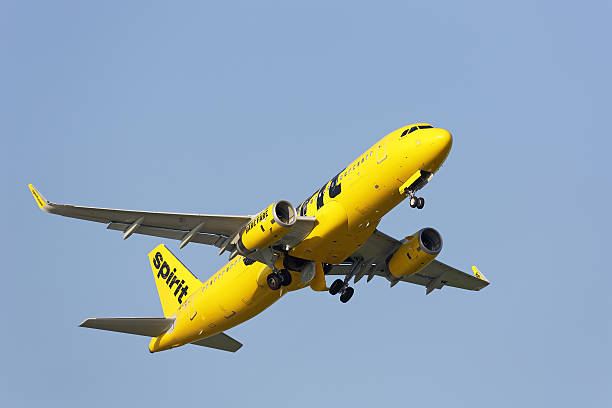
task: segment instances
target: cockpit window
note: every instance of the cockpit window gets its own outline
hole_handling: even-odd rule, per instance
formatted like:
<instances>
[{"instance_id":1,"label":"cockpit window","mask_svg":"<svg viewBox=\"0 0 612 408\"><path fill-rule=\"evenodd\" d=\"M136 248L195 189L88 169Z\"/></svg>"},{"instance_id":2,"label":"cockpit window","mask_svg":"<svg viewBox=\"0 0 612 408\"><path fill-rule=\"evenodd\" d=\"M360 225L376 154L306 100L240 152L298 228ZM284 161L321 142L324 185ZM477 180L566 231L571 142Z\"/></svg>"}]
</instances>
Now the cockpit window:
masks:
<instances>
[{"instance_id":1,"label":"cockpit window","mask_svg":"<svg viewBox=\"0 0 612 408\"><path fill-rule=\"evenodd\" d=\"M406 135L407 134L411 133L416 130L417 130L417 126L414 126L410 128L405 130L401 135L400 137L402 137Z\"/></svg>"},{"instance_id":2,"label":"cockpit window","mask_svg":"<svg viewBox=\"0 0 612 408\"><path fill-rule=\"evenodd\" d=\"M429 125L422 125L418 126L419 128L420 129L426 129L433 128L433 126Z\"/></svg>"}]
</instances>

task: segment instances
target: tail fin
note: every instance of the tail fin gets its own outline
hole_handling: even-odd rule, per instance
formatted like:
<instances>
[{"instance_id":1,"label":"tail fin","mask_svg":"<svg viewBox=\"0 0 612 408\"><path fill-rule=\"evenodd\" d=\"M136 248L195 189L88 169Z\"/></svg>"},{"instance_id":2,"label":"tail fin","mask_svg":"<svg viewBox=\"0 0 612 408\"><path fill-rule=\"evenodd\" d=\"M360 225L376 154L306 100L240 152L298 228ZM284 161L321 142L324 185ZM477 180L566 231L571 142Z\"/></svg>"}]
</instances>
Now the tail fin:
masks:
<instances>
[{"instance_id":1,"label":"tail fin","mask_svg":"<svg viewBox=\"0 0 612 408\"><path fill-rule=\"evenodd\" d=\"M162 243L149 253L149 258L154 275L164 314L165 317L173 316L176 312L179 306L193 293L194 293L203 286L202 282L195 277Z\"/></svg>"}]
</instances>

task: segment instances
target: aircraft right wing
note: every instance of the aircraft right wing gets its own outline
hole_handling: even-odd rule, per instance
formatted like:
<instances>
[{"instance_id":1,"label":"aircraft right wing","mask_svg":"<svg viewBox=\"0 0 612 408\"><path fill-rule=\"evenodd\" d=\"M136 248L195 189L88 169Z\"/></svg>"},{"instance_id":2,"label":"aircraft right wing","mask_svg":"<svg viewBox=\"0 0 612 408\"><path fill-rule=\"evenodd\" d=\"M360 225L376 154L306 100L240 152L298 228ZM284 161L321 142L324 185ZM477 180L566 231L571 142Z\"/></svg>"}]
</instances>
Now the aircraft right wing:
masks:
<instances>
[{"instance_id":1,"label":"aircraft right wing","mask_svg":"<svg viewBox=\"0 0 612 408\"><path fill-rule=\"evenodd\" d=\"M439 261L434 259L431 263L412 275L403 276L400 281L408 282L426 287L426 295L436 289L440 289L444 286L450 286L463 289L477 291L489 285L489 280L473 265L473 275L466 273ZM401 242L379 231L375 230L368 240L349 258L363 261L360 266L360 271L355 274L355 281L368 274L368 281L374 276L379 276L387 278L393 278L387 268L386 260L395 250L401 246ZM326 275L336 275L345 276L350 273L353 264L332 265ZM398 280L392 280L391 285L395 284Z\"/></svg>"},{"instance_id":2,"label":"aircraft right wing","mask_svg":"<svg viewBox=\"0 0 612 408\"><path fill-rule=\"evenodd\" d=\"M218 215L153 212L87 207L53 203L47 200L30 184L29 187L40 209L49 213L80 219L108 224L106 229L121 231L125 240L133 234L141 234L179 240L181 248L190 242L215 246L224 250L232 251L235 247L234 239L244 226L252 220L253 216ZM294 227L278 242L291 248L303 240L314 227L315 217L298 216Z\"/></svg>"}]
</instances>

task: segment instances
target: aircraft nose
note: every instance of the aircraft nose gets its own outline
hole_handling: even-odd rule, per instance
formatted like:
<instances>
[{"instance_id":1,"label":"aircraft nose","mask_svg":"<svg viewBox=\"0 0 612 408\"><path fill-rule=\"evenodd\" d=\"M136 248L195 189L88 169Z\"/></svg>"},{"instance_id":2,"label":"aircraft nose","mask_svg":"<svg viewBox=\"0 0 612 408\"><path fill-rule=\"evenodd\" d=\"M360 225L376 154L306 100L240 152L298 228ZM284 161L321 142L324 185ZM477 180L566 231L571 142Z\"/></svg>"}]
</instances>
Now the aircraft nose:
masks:
<instances>
[{"instance_id":1,"label":"aircraft nose","mask_svg":"<svg viewBox=\"0 0 612 408\"><path fill-rule=\"evenodd\" d=\"M451 133L443 129L431 129L425 137L425 142L428 152L429 159L428 168L424 169L428 171L435 172L443 163L447 157L451 149L453 140Z\"/></svg>"},{"instance_id":2,"label":"aircraft nose","mask_svg":"<svg viewBox=\"0 0 612 408\"><path fill-rule=\"evenodd\" d=\"M438 129L437 136L435 136L435 144L438 145L439 151L439 155L443 155L443 161L449 153L451 149L453 140L451 133L446 130L442 129Z\"/></svg>"}]
</instances>

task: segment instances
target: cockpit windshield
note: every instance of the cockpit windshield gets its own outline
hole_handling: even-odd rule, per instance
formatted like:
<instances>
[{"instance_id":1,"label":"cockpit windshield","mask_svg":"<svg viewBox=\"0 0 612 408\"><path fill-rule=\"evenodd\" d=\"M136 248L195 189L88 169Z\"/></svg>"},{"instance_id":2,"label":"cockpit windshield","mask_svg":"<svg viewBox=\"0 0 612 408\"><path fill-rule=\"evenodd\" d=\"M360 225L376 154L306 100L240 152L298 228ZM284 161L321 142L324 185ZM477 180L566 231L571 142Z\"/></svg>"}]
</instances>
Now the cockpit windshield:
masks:
<instances>
[{"instance_id":1,"label":"cockpit windshield","mask_svg":"<svg viewBox=\"0 0 612 408\"><path fill-rule=\"evenodd\" d=\"M433 126L424 124L424 125L413 126L408 128L404 130L400 137L402 137L415 131L418 129L428 129L433 128Z\"/></svg>"}]
</instances>

